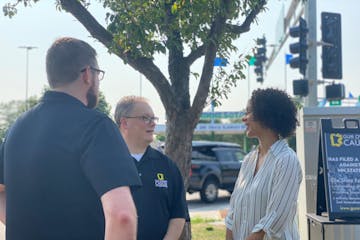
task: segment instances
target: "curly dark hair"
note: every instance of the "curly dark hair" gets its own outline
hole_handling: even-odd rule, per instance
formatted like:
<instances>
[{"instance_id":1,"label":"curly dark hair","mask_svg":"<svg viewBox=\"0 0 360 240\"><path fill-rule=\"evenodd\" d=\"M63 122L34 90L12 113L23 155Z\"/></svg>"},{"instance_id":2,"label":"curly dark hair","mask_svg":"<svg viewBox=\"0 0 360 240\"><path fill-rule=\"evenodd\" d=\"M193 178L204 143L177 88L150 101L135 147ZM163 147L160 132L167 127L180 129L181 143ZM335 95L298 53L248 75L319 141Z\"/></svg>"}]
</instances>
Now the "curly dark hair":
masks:
<instances>
[{"instance_id":1,"label":"curly dark hair","mask_svg":"<svg viewBox=\"0 0 360 240\"><path fill-rule=\"evenodd\" d=\"M272 88L265 89L258 89L253 92L250 101L250 105L254 120L259 122L262 125L272 130L281 136L281 137L286 138L294 134L296 128L298 124L297 115L297 110L296 106L289 95L285 92L281 90Z\"/></svg>"}]
</instances>

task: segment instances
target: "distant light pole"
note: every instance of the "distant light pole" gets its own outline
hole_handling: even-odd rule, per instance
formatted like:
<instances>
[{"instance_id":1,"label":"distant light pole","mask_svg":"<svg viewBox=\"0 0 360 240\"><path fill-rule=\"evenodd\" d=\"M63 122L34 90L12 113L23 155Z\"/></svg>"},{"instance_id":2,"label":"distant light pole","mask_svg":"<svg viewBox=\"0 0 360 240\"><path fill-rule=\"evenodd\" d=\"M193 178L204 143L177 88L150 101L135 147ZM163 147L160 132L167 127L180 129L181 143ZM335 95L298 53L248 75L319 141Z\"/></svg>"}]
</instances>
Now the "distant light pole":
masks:
<instances>
[{"instance_id":1,"label":"distant light pole","mask_svg":"<svg viewBox=\"0 0 360 240\"><path fill-rule=\"evenodd\" d=\"M142 75L140 72L140 84L139 88L140 92L139 93L142 98Z\"/></svg>"},{"instance_id":2,"label":"distant light pole","mask_svg":"<svg viewBox=\"0 0 360 240\"><path fill-rule=\"evenodd\" d=\"M28 86L29 70L29 51L38 47L33 46L19 46L19 48L26 49L26 75L25 92L25 110L28 110Z\"/></svg>"}]
</instances>

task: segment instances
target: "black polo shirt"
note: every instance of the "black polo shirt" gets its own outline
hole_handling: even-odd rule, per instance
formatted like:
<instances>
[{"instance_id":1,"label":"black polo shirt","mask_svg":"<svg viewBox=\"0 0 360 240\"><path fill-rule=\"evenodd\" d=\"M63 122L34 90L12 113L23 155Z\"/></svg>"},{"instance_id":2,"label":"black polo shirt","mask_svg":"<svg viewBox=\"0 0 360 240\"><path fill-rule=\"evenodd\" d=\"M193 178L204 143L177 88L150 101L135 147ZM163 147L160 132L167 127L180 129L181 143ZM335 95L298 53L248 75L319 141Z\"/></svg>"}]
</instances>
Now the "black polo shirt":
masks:
<instances>
[{"instance_id":1,"label":"black polo shirt","mask_svg":"<svg viewBox=\"0 0 360 240\"><path fill-rule=\"evenodd\" d=\"M5 183L7 200L6 213L6 236L8 240L34 239L38 240L91 239L97 240L104 239L104 216L100 197L109 190L121 186L135 186L141 184L134 164L126 145L113 121L100 112L87 108L84 104L75 98L64 93L48 91L38 105L20 117L7 134L0 159L0 169L5 168L0 173L0 183Z\"/></svg>"},{"instance_id":2,"label":"black polo shirt","mask_svg":"<svg viewBox=\"0 0 360 240\"><path fill-rule=\"evenodd\" d=\"M189 219L188 214L188 210L185 198L184 186L182 177L175 163L163 154L149 146L139 162L135 160L134 161L137 167L143 186L141 188L131 189L137 210L138 216L138 240L154 240L163 239L166 233L170 219L179 218Z\"/></svg>"}]
</instances>

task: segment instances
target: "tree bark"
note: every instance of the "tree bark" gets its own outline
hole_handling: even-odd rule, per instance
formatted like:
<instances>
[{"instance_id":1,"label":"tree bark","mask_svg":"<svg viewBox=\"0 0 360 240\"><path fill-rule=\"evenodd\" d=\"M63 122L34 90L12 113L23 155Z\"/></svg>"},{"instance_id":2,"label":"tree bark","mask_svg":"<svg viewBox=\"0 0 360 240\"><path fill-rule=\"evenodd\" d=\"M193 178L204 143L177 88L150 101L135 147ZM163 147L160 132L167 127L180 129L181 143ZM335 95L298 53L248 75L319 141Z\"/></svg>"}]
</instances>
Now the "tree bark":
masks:
<instances>
[{"instance_id":1,"label":"tree bark","mask_svg":"<svg viewBox=\"0 0 360 240\"><path fill-rule=\"evenodd\" d=\"M176 164L181 172L184 179L185 189L187 188L188 184L186 180L189 175L191 160L192 140L194 127L188 122L192 122L187 116L187 114L174 114L172 119L167 118L166 129L166 135L165 152Z\"/></svg>"},{"instance_id":2,"label":"tree bark","mask_svg":"<svg viewBox=\"0 0 360 240\"><path fill-rule=\"evenodd\" d=\"M188 186L188 181L189 171L191 166L191 162L192 140L193 136L194 124L188 124L193 123L197 116L190 116L190 114L182 112L183 113L170 114L170 120L168 116L166 127L166 137L165 152L176 164L180 170L183 176L184 181L185 193ZM191 239L191 226L190 222L185 224L183 232L180 239L185 240Z\"/></svg>"}]
</instances>

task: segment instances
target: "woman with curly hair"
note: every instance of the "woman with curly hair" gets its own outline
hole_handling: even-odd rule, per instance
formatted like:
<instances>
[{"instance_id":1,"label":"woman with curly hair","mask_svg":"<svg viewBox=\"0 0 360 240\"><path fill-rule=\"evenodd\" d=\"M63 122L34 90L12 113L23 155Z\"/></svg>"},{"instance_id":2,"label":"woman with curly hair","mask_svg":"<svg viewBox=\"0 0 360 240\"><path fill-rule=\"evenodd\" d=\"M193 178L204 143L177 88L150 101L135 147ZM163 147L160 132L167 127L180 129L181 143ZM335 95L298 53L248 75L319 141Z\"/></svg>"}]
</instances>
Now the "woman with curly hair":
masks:
<instances>
[{"instance_id":1,"label":"woman with curly hair","mask_svg":"<svg viewBox=\"0 0 360 240\"><path fill-rule=\"evenodd\" d=\"M230 207L225 222L227 230L225 239L248 240L300 240L297 224L295 220L299 187L302 180L302 173L299 161L295 153L288 145L285 139L293 134L298 124L297 117L297 108L286 92L268 87L267 89L258 89L253 92L247 106L246 115L242 118L247 128L246 133L249 138L257 138L259 145L246 156L243 163L233 192L230 201Z\"/></svg>"}]
</instances>

